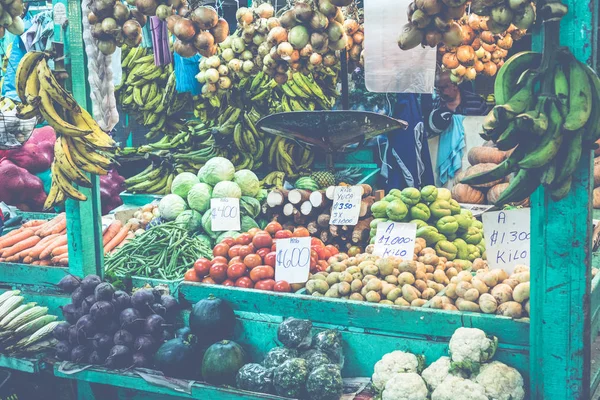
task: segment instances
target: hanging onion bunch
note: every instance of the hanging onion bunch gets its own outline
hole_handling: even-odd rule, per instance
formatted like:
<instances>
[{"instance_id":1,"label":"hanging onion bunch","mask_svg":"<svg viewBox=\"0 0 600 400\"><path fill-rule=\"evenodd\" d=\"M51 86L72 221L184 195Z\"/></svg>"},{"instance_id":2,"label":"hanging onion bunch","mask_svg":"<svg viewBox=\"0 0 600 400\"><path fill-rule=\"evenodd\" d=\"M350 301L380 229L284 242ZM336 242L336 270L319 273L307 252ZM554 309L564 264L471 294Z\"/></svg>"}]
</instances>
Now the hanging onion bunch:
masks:
<instances>
[{"instance_id":1,"label":"hanging onion bunch","mask_svg":"<svg viewBox=\"0 0 600 400\"><path fill-rule=\"evenodd\" d=\"M24 31L24 22L22 18L24 11L24 5L22 0L16 0L12 1L8 0L0 0L0 38L3 38L6 30L15 35L20 36Z\"/></svg>"},{"instance_id":2,"label":"hanging onion bunch","mask_svg":"<svg viewBox=\"0 0 600 400\"><path fill-rule=\"evenodd\" d=\"M349 65L349 71L355 70L358 66L363 67L364 37L364 25L359 23L353 19L346 19L344 22L344 27L348 41L347 46L347 54Z\"/></svg>"},{"instance_id":3,"label":"hanging onion bunch","mask_svg":"<svg viewBox=\"0 0 600 400\"><path fill-rule=\"evenodd\" d=\"M463 40L459 46L453 47L443 45L438 48L439 54L443 68L451 71L451 79L455 82L460 82L465 79L473 80L480 74L487 76L494 76L503 64L505 59L508 55L508 51L513 45L514 41L518 40L525 34L525 30L519 30L513 25L501 33L495 34L488 30L489 17L481 17L473 13L459 21L463 34Z\"/></svg>"},{"instance_id":4,"label":"hanging onion bunch","mask_svg":"<svg viewBox=\"0 0 600 400\"><path fill-rule=\"evenodd\" d=\"M536 10L535 3L530 0L472 0L470 6L471 11L477 15L490 17L487 23L489 31L495 34L501 33L507 30L512 24L519 29L527 30L532 26L536 18Z\"/></svg>"},{"instance_id":5,"label":"hanging onion bunch","mask_svg":"<svg viewBox=\"0 0 600 400\"><path fill-rule=\"evenodd\" d=\"M217 45L225 40L229 33L229 26L226 20L218 16L217 12L213 7L207 6L200 6L188 12L186 7L180 8L178 12L187 12L186 14L176 14L170 15L166 18L168 30L175 35L177 39L174 44L174 50L183 57L188 58L198 53L205 57L210 57L216 54L218 49Z\"/></svg>"},{"instance_id":6,"label":"hanging onion bunch","mask_svg":"<svg viewBox=\"0 0 600 400\"><path fill-rule=\"evenodd\" d=\"M91 34L93 38L97 40L99 50L106 55L113 54L116 48L126 44L130 47L137 47L141 43L142 37L142 27L146 22L146 17L136 9L131 9L124 3L119 0L93 0L89 5L90 11L87 16L91 29Z\"/></svg>"}]
</instances>

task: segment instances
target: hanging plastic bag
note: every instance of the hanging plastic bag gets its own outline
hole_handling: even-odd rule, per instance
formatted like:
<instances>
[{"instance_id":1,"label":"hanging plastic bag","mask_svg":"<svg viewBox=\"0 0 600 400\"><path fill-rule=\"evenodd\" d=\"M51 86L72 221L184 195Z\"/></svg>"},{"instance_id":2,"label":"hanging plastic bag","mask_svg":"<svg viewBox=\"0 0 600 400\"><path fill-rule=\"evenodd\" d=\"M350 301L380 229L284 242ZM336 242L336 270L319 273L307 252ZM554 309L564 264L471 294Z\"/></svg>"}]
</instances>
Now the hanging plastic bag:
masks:
<instances>
[{"instance_id":1,"label":"hanging plastic bag","mask_svg":"<svg viewBox=\"0 0 600 400\"><path fill-rule=\"evenodd\" d=\"M189 58L185 58L174 52L174 57L176 84L176 91L179 93L184 93L188 92L193 95L197 95L201 93L202 86L195 77L199 72L199 61L201 56L197 54Z\"/></svg>"}]
</instances>

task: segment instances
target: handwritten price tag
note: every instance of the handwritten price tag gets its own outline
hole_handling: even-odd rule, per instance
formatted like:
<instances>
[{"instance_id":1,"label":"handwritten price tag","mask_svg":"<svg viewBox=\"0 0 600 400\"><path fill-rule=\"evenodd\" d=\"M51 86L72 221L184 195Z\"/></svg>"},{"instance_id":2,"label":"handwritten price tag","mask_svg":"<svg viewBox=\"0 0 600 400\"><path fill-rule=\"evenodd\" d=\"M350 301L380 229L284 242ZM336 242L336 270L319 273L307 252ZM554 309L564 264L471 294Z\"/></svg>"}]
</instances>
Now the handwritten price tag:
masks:
<instances>
[{"instance_id":1,"label":"handwritten price tag","mask_svg":"<svg viewBox=\"0 0 600 400\"><path fill-rule=\"evenodd\" d=\"M374 254L383 257L387 257L394 256L403 258L405 260L413 260L417 226L413 223L382 222L377 225L377 229Z\"/></svg>"},{"instance_id":2,"label":"handwritten price tag","mask_svg":"<svg viewBox=\"0 0 600 400\"><path fill-rule=\"evenodd\" d=\"M303 283L308 280L310 269L310 243L311 239L308 237L303 237L299 238L277 239L276 246L277 246L275 276L275 281L283 280L289 283Z\"/></svg>"},{"instance_id":3,"label":"handwritten price tag","mask_svg":"<svg viewBox=\"0 0 600 400\"><path fill-rule=\"evenodd\" d=\"M519 209L484 213L482 217L487 257L488 262L491 268L501 268L506 270L509 274L513 272L515 266L520 264L530 266L530 208Z\"/></svg>"},{"instance_id":4,"label":"handwritten price tag","mask_svg":"<svg viewBox=\"0 0 600 400\"><path fill-rule=\"evenodd\" d=\"M361 186L348 186L346 187L340 186L335 188L334 199L331 211L331 216L330 225L357 225L359 218L361 201L362 197Z\"/></svg>"},{"instance_id":5,"label":"handwritten price tag","mask_svg":"<svg viewBox=\"0 0 600 400\"><path fill-rule=\"evenodd\" d=\"M241 228L239 205L239 199L235 198L221 198L217 199L211 199L211 229L216 232L221 231L239 231Z\"/></svg>"}]
</instances>

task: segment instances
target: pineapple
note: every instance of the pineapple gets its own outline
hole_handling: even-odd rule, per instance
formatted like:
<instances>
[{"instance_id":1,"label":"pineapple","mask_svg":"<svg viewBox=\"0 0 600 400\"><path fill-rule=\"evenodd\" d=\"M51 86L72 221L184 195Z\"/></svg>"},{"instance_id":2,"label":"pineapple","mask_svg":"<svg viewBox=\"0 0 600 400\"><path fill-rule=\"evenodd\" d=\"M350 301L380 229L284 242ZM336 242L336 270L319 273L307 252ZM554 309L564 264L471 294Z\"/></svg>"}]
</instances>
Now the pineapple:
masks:
<instances>
[{"instance_id":1,"label":"pineapple","mask_svg":"<svg viewBox=\"0 0 600 400\"><path fill-rule=\"evenodd\" d=\"M335 174L335 178L336 184L345 183L349 185L353 185L357 184L360 180L362 176L360 167L351 167L340 171Z\"/></svg>"},{"instance_id":2,"label":"pineapple","mask_svg":"<svg viewBox=\"0 0 600 400\"><path fill-rule=\"evenodd\" d=\"M310 177L316 181L320 188L324 189L328 187L336 184L336 178L334 173L330 171L319 171L311 173Z\"/></svg>"}]
</instances>

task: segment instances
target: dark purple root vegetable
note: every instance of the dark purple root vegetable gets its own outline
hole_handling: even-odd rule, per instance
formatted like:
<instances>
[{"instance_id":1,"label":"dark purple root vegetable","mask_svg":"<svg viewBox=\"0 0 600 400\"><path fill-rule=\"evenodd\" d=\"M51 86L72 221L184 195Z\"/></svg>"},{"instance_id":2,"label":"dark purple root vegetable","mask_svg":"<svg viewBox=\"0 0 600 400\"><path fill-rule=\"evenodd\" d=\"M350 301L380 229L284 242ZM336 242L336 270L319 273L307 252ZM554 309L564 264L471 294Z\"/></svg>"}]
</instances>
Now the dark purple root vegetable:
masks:
<instances>
[{"instance_id":1,"label":"dark purple root vegetable","mask_svg":"<svg viewBox=\"0 0 600 400\"><path fill-rule=\"evenodd\" d=\"M67 304L61 308L63 316L67 322L71 324L75 324L79 318L78 313L78 311L77 307L73 304Z\"/></svg>"},{"instance_id":2,"label":"dark purple root vegetable","mask_svg":"<svg viewBox=\"0 0 600 400\"><path fill-rule=\"evenodd\" d=\"M144 326L144 332L151 335L157 335L161 334L164 329L165 323L164 318L157 314L152 314L146 318Z\"/></svg>"},{"instance_id":3,"label":"dark purple root vegetable","mask_svg":"<svg viewBox=\"0 0 600 400\"><path fill-rule=\"evenodd\" d=\"M132 359L133 357L133 363L132 367L137 368L150 368L152 367L151 358L146 355L147 354L141 353L134 353Z\"/></svg>"},{"instance_id":4,"label":"dark purple root vegetable","mask_svg":"<svg viewBox=\"0 0 600 400\"><path fill-rule=\"evenodd\" d=\"M156 303L152 305L151 308L154 313L163 317L166 317L166 309L163 305L159 303Z\"/></svg>"},{"instance_id":5,"label":"dark purple root vegetable","mask_svg":"<svg viewBox=\"0 0 600 400\"><path fill-rule=\"evenodd\" d=\"M77 321L76 326L78 331L83 331L86 335L86 337L91 337L94 332L95 328L95 324L93 319L91 315L87 314L83 316Z\"/></svg>"},{"instance_id":6,"label":"dark purple root vegetable","mask_svg":"<svg viewBox=\"0 0 600 400\"><path fill-rule=\"evenodd\" d=\"M140 289L134 293L131 297L131 303L134 308L143 313L147 314L150 310L150 305L154 303L155 299L152 290L148 289Z\"/></svg>"},{"instance_id":7,"label":"dark purple root vegetable","mask_svg":"<svg viewBox=\"0 0 600 400\"><path fill-rule=\"evenodd\" d=\"M127 308L131 308L131 296L125 292L119 290L114 293L113 298L113 304L115 307L116 311L121 311Z\"/></svg>"},{"instance_id":8,"label":"dark purple root vegetable","mask_svg":"<svg viewBox=\"0 0 600 400\"><path fill-rule=\"evenodd\" d=\"M70 360L71 354L71 348L72 350L70 343L67 341L61 341L56 344L55 348L56 352L56 357L61 360L65 361Z\"/></svg>"},{"instance_id":9,"label":"dark purple root vegetable","mask_svg":"<svg viewBox=\"0 0 600 400\"><path fill-rule=\"evenodd\" d=\"M88 359L88 363L94 365L99 365L104 364L105 360L106 362L106 357L103 357L98 351L94 351L89 355Z\"/></svg>"},{"instance_id":10,"label":"dark purple root vegetable","mask_svg":"<svg viewBox=\"0 0 600 400\"><path fill-rule=\"evenodd\" d=\"M80 286L81 281L78 277L69 274L61 279L57 285L61 290L68 293L72 293L75 290Z\"/></svg>"},{"instance_id":11,"label":"dark purple root vegetable","mask_svg":"<svg viewBox=\"0 0 600 400\"><path fill-rule=\"evenodd\" d=\"M96 301L94 295L90 295L86 297L85 298L82 302L81 306L81 310L83 314L87 314L92 306Z\"/></svg>"},{"instance_id":12,"label":"dark purple root vegetable","mask_svg":"<svg viewBox=\"0 0 600 400\"><path fill-rule=\"evenodd\" d=\"M173 317L173 314L176 313L179 308L179 304L175 298L173 296L169 295L164 295L162 296L161 297L161 303L165 308L167 317Z\"/></svg>"},{"instance_id":13,"label":"dark purple root vegetable","mask_svg":"<svg viewBox=\"0 0 600 400\"><path fill-rule=\"evenodd\" d=\"M114 345L113 336L105 333L96 333L92 339L92 345L95 350L105 353L109 351Z\"/></svg>"},{"instance_id":14,"label":"dark purple root vegetable","mask_svg":"<svg viewBox=\"0 0 600 400\"><path fill-rule=\"evenodd\" d=\"M70 324L66 322L62 322L57 325L56 326L53 331L53 337L58 340L63 341L67 341L69 337L69 332Z\"/></svg>"},{"instance_id":15,"label":"dark purple root vegetable","mask_svg":"<svg viewBox=\"0 0 600 400\"><path fill-rule=\"evenodd\" d=\"M93 294L96 287L97 286L101 283L101 280L99 276L95 275L88 275L81 281L81 285L80 286L86 295Z\"/></svg>"},{"instance_id":16,"label":"dark purple root vegetable","mask_svg":"<svg viewBox=\"0 0 600 400\"><path fill-rule=\"evenodd\" d=\"M134 351L139 352L150 354L156 350L156 343L151 335L141 335L135 339L133 347Z\"/></svg>"},{"instance_id":17,"label":"dark purple root vegetable","mask_svg":"<svg viewBox=\"0 0 600 400\"><path fill-rule=\"evenodd\" d=\"M161 300L161 296L162 296L161 292L157 289L156 288L152 288L152 293L154 297L154 303L159 303Z\"/></svg>"},{"instance_id":18,"label":"dark purple root vegetable","mask_svg":"<svg viewBox=\"0 0 600 400\"><path fill-rule=\"evenodd\" d=\"M71 352L71 361L75 363L81 363L87 361L88 357L89 351L87 347L83 345L79 345L75 347L74 347Z\"/></svg>"},{"instance_id":19,"label":"dark purple root vegetable","mask_svg":"<svg viewBox=\"0 0 600 400\"><path fill-rule=\"evenodd\" d=\"M120 329L121 325L120 325L119 321L113 320L106 324L102 327L101 332L106 333L112 336L116 331Z\"/></svg>"},{"instance_id":20,"label":"dark purple root vegetable","mask_svg":"<svg viewBox=\"0 0 600 400\"><path fill-rule=\"evenodd\" d=\"M68 339L69 343L73 346L82 345L87 343L87 336L83 330L79 330L76 326L77 325L73 325L69 328L68 333Z\"/></svg>"},{"instance_id":21,"label":"dark purple root vegetable","mask_svg":"<svg viewBox=\"0 0 600 400\"><path fill-rule=\"evenodd\" d=\"M96 301L111 301L115 292L114 288L111 283L106 282L102 282L95 287L94 294Z\"/></svg>"},{"instance_id":22,"label":"dark purple root vegetable","mask_svg":"<svg viewBox=\"0 0 600 400\"><path fill-rule=\"evenodd\" d=\"M93 320L100 323L108 320L114 316L114 307L112 303L108 301L101 300L95 303L90 309L90 314Z\"/></svg>"},{"instance_id":23,"label":"dark purple root vegetable","mask_svg":"<svg viewBox=\"0 0 600 400\"><path fill-rule=\"evenodd\" d=\"M72 292L71 296L72 304L76 307L80 307L82 303L86 296L81 286L80 286Z\"/></svg>"},{"instance_id":24,"label":"dark purple root vegetable","mask_svg":"<svg viewBox=\"0 0 600 400\"><path fill-rule=\"evenodd\" d=\"M115 334L113 338L113 341L115 345L121 345L129 347L132 346L134 341L134 337L131 333L126 330L120 330L115 333Z\"/></svg>"},{"instance_id":25,"label":"dark purple root vegetable","mask_svg":"<svg viewBox=\"0 0 600 400\"><path fill-rule=\"evenodd\" d=\"M144 326L144 320L141 316L140 312L133 308L129 308L124 310L120 313L119 319L121 328L129 331L135 333L142 331Z\"/></svg>"},{"instance_id":26,"label":"dark purple root vegetable","mask_svg":"<svg viewBox=\"0 0 600 400\"><path fill-rule=\"evenodd\" d=\"M132 361L132 354L129 348L125 346L121 345L116 345L112 347L106 360L106 364L105 365L109 368L113 368L117 369L120 368L124 368L130 366Z\"/></svg>"}]
</instances>

